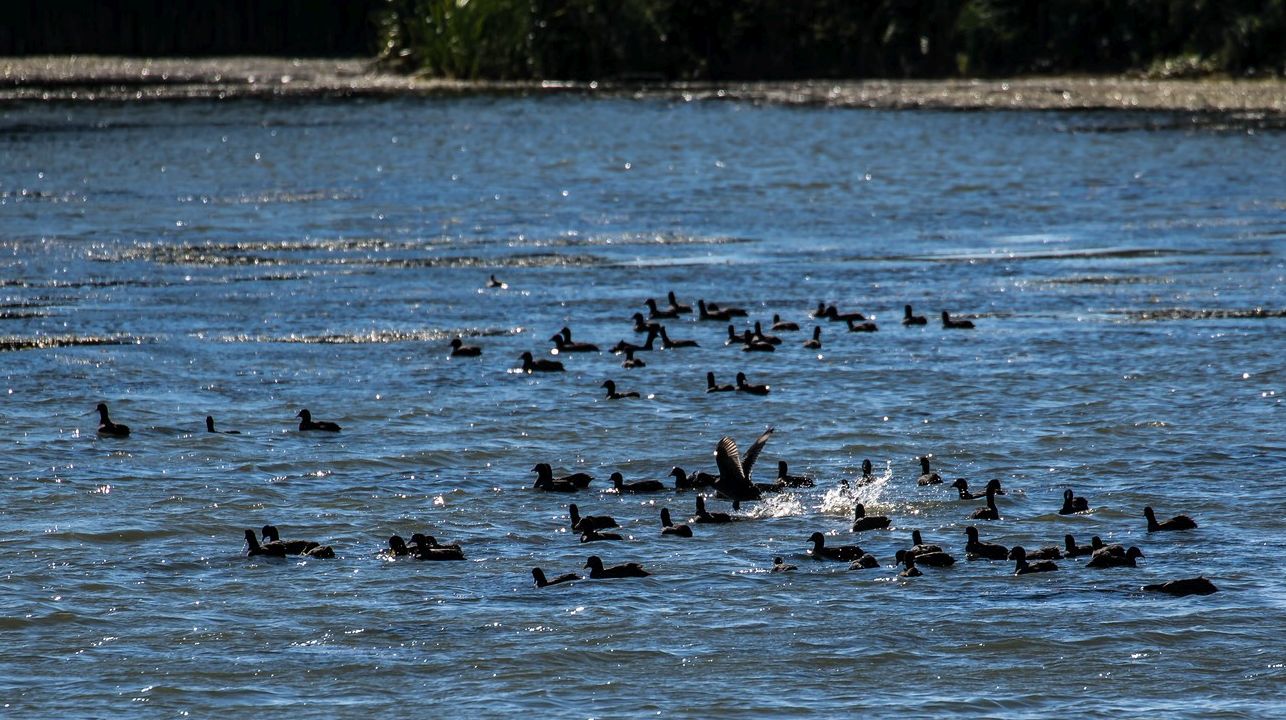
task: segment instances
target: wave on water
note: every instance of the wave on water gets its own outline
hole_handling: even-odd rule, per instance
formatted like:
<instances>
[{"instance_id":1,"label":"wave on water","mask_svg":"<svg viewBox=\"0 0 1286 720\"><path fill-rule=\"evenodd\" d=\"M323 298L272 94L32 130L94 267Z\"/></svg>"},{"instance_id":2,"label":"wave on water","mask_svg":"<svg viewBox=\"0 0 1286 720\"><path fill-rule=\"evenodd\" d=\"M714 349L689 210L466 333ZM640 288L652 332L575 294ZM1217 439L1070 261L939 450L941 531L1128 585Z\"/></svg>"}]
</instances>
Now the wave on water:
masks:
<instances>
[{"instance_id":1,"label":"wave on water","mask_svg":"<svg viewBox=\"0 0 1286 720\"><path fill-rule=\"evenodd\" d=\"M1052 251L1047 250L1029 251L995 250L940 254L918 255L897 255L845 258L851 261L886 261L905 262L909 261L949 263L1006 262L1029 260L1094 259L1122 259L1164 257L1205 256L1211 253L1197 250L1180 250L1164 248L1090 248ZM1226 253L1232 255L1262 255L1266 253L1251 252L1247 253Z\"/></svg>"},{"instance_id":2,"label":"wave on water","mask_svg":"<svg viewBox=\"0 0 1286 720\"><path fill-rule=\"evenodd\" d=\"M66 289L120 287L160 287L170 284L162 281L119 279L56 280L58 279L51 279L39 281L20 279L0 279L0 287L33 288L53 288Z\"/></svg>"},{"instance_id":3,"label":"wave on water","mask_svg":"<svg viewBox=\"0 0 1286 720\"><path fill-rule=\"evenodd\" d=\"M392 245L382 241L335 241L331 242L296 242L156 245L140 245L112 255L94 258L100 262L145 261L161 264L205 267L298 265L311 266L350 266L392 268L538 267L602 265L606 261L594 255L573 255L553 253L533 253L490 257L468 256L400 257L379 257L378 253L414 249L405 245Z\"/></svg>"},{"instance_id":4,"label":"wave on water","mask_svg":"<svg viewBox=\"0 0 1286 720\"><path fill-rule=\"evenodd\" d=\"M357 333L341 333L318 335L293 334L281 336L240 334L220 336L218 340L225 343L291 343L314 344L371 344L405 342L442 342L457 337L488 337L520 334L524 329L516 327L507 329L437 330L374 330Z\"/></svg>"},{"instance_id":5,"label":"wave on water","mask_svg":"<svg viewBox=\"0 0 1286 720\"><path fill-rule=\"evenodd\" d=\"M15 336L0 337L0 352L80 346L137 345L154 342L154 338L123 334L98 336L60 335L27 337Z\"/></svg>"},{"instance_id":6,"label":"wave on water","mask_svg":"<svg viewBox=\"0 0 1286 720\"><path fill-rule=\"evenodd\" d=\"M1286 317L1286 309L1273 310L1257 307L1249 309L1208 309L1172 308L1148 310L1129 310L1107 311L1111 314L1123 315L1133 320L1144 321L1219 319L1269 319Z\"/></svg>"},{"instance_id":7,"label":"wave on water","mask_svg":"<svg viewBox=\"0 0 1286 720\"><path fill-rule=\"evenodd\" d=\"M486 266L527 267L598 265L608 261L593 255L539 252L491 257L472 255L415 256L430 248L451 248L542 249L584 247L697 246L751 243L752 239L723 236L699 236L671 233L569 234L550 237L520 236L501 238L430 238L399 241L377 238L188 243L142 243L94 257L101 262L143 261L161 264L210 267L284 265L352 265L386 267L463 267Z\"/></svg>"},{"instance_id":8,"label":"wave on water","mask_svg":"<svg viewBox=\"0 0 1286 720\"><path fill-rule=\"evenodd\" d=\"M1051 278L1035 282L1047 285L1125 285L1148 284L1172 284L1177 281L1171 277L1147 276L1121 276L1101 275L1099 276L1079 276L1059 278Z\"/></svg>"},{"instance_id":9,"label":"wave on water","mask_svg":"<svg viewBox=\"0 0 1286 720\"><path fill-rule=\"evenodd\" d=\"M335 201L359 199L361 195L355 192L334 190L302 190L296 191L273 190L256 193L245 193L231 196L191 195L179 196L178 203L195 203L213 205L254 205L299 203L325 201Z\"/></svg>"}]
</instances>

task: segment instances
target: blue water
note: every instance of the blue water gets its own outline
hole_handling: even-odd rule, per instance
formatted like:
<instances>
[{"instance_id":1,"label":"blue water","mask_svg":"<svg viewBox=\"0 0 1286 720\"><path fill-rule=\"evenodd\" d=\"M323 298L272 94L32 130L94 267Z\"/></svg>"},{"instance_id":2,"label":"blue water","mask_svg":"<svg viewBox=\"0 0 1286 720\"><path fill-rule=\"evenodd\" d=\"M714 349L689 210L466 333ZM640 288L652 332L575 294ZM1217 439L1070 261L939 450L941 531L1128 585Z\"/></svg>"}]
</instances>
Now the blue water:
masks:
<instances>
[{"instance_id":1,"label":"blue water","mask_svg":"<svg viewBox=\"0 0 1286 720\"><path fill-rule=\"evenodd\" d=\"M1148 115L886 112L566 97L275 103L20 104L0 107L0 417L6 434L0 458L0 706L5 717L203 716L275 712L297 718L421 716L694 717L846 717L858 713L923 717L1262 717L1284 715L1286 590L1280 570L1286 376L1286 135L1232 129L1182 130ZM770 481L779 459L818 484L742 507L734 526L698 526L690 541L659 536L659 508L690 517L692 492L622 497L606 492L608 475L664 480L672 466L713 471L712 449L723 434L746 446L768 425L777 427L754 475ZM545 357L560 326L605 348L634 335L628 317L672 288L684 303L703 298L800 323L774 354L725 347L726 324L668 320L671 334L702 347L640 354L648 367L626 371L609 352L562 357L568 373L530 376L513 371L524 349ZM1045 575L1014 577L1012 562L965 562L963 529L974 523L991 542L1034 548L1092 536L1143 548L1138 569L1091 570L1078 558ZM267 523L335 546L337 560L248 560L241 533ZM1001 521L968 521L978 504L915 482L924 453L947 478L1002 479ZM646 565L652 577L534 589L529 570L578 571L589 554ZM387 536L422 532L465 546L463 564L380 559ZM957 556L956 567L900 580L892 557L916 528ZM860 335L824 322L821 352L802 348L818 300L875 316L880 332ZM619 519L627 540L582 546L566 526L566 502ZM858 572L806 556L812 531L875 553L884 567ZM569 497L530 490L533 463L595 475L591 489ZM1200 575L1215 581L1219 594L1178 599L1140 592L1142 584ZM772 385L769 397L704 393L706 371ZM1141 508L1197 518L1194 532L1147 534ZM853 502L893 518L893 530L849 533ZM345 426L338 436L297 432L293 416L302 408ZM98 401L134 430L127 440L96 437ZM1065 487L1090 498L1087 515L1057 514ZM943 331L935 316L944 308L976 322L974 332ZM482 358L448 358L447 341L458 335L484 348ZM645 398L607 402L599 385L608 377ZM878 483L845 491L865 457L874 461ZM903 303L931 317L922 329L899 325ZM766 572L776 554L800 567L791 574ZM205 434L204 415L241 435ZM493 272L509 289L482 288Z\"/></svg>"}]
</instances>

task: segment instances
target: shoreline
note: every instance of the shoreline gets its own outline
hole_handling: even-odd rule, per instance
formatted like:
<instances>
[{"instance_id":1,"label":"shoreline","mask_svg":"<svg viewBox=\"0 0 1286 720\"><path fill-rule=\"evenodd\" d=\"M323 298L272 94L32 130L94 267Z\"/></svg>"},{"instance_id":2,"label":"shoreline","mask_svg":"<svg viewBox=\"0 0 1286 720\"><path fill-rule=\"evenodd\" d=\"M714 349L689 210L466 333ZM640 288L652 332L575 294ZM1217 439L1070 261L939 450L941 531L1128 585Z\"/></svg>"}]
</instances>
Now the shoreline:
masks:
<instances>
[{"instance_id":1,"label":"shoreline","mask_svg":"<svg viewBox=\"0 0 1286 720\"><path fill-rule=\"evenodd\" d=\"M1034 77L1003 79L898 80L838 80L647 84L608 82L513 81L462 81L424 78L379 70L372 59L295 59L260 57L186 58L140 58L83 56L0 57L0 104L39 102L109 102L232 99L322 99L564 94L682 100L727 100L779 105L902 110L913 109L971 111L1005 110L1170 112L1243 116L1253 120L1286 120L1286 79L1236 80L1216 78L1185 80L1073 76Z\"/></svg>"}]
</instances>

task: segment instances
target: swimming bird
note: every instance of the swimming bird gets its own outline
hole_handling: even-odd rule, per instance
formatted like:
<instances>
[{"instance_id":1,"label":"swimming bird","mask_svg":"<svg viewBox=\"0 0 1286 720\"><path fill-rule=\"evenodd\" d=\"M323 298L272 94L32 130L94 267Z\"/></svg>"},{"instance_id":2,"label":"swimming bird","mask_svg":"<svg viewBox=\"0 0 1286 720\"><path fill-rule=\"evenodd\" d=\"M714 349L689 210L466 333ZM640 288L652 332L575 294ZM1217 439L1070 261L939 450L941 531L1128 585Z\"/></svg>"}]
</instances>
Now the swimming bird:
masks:
<instances>
[{"instance_id":1,"label":"swimming bird","mask_svg":"<svg viewBox=\"0 0 1286 720\"><path fill-rule=\"evenodd\" d=\"M735 391L737 388L733 385L718 385L715 380L714 372L707 372L707 393L714 392L726 392Z\"/></svg>"},{"instance_id":2,"label":"swimming bird","mask_svg":"<svg viewBox=\"0 0 1286 720\"><path fill-rule=\"evenodd\" d=\"M1167 531L1173 531L1195 529L1198 525L1193 519L1186 515L1178 515L1163 522L1157 522L1153 509L1149 506L1144 508L1144 513L1148 523L1148 532Z\"/></svg>"},{"instance_id":3,"label":"swimming bird","mask_svg":"<svg viewBox=\"0 0 1286 720\"><path fill-rule=\"evenodd\" d=\"M604 381L600 387L607 389L606 399L611 400L615 400L629 398L639 398L640 394L636 391L629 391L622 393L617 391L615 382L611 379Z\"/></svg>"},{"instance_id":4,"label":"swimming bird","mask_svg":"<svg viewBox=\"0 0 1286 720\"><path fill-rule=\"evenodd\" d=\"M815 310L811 311L808 316L817 319L821 319L826 316L827 304L823 301L819 301Z\"/></svg>"},{"instance_id":5,"label":"swimming bird","mask_svg":"<svg viewBox=\"0 0 1286 720\"><path fill-rule=\"evenodd\" d=\"M1000 520L1000 515L995 504L995 495L1000 492L999 482L996 480L989 482L986 491L986 507L977 509L970 515L970 519L981 520Z\"/></svg>"},{"instance_id":6,"label":"swimming bird","mask_svg":"<svg viewBox=\"0 0 1286 720\"><path fill-rule=\"evenodd\" d=\"M577 580L582 580L581 576L575 573L567 573L559 576L552 580L547 579L542 569L538 567L532 567L532 574L538 588L542 588L553 585L570 582Z\"/></svg>"},{"instance_id":7,"label":"swimming bird","mask_svg":"<svg viewBox=\"0 0 1286 720\"><path fill-rule=\"evenodd\" d=\"M860 532L877 529L887 529L891 523L891 519L886 516L867 516L863 503L856 503L854 506L854 521L851 528L853 532Z\"/></svg>"},{"instance_id":8,"label":"swimming bird","mask_svg":"<svg viewBox=\"0 0 1286 720\"><path fill-rule=\"evenodd\" d=\"M1120 567L1137 567L1136 559L1144 556L1142 552L1136 545L1122 551L1117 548L1105 547L1095 551L1087 563L1087 567L1101 568Z\"/></svg>"},{"instance_id":9,"label":"swimming bird","mask_svg":"<svg viewBox=\"0 0 1286 720\"><path fill-rule=\"evenodd\" d=\"M736 376L736 391L743 392L755 395L766 395L770 393L770 386L763 384L752 384L748 383L744 372L738 372Z\"/></svg>"},{"instance_id":10,"label":"swimming bird","mask_svg":"<svg viewBox=\"0 0 1286 720\"><path fill-rule=\"evenodd\" d=\"M878 332L878 327L874 321L867 321L858 323L850 319L847 323L848 331L851 332Z\"/></svg>"},{"instance_id":11,"label":"swimming bird","mask_svg":"<svg viewBox=\"0 0 1286 720\"><path fill-rule=\"evenodd\" d=\"M866 553L857 559L852 561L849 567L850 570L872 569L880 567L880 563L876 557L870 553Z\"/></svg>"},{"instance_id":12,"label":"swimming bird","mask_svg":"<svg viewBox=\"0 0 1286 720\"><path fill-rule=\"evenodd\" d=\"M649 309L649 319L677 319L679 314L676 310L660 310L653 298L648 298L645 303Z\"/></svg>"},{"instance_id":13,"label":"swimming bird","mask_svg":"<svg viewBox=\"0 0 1286 720\"><path fill-rule=\"evenodd\" d=\"M387 554L383 553L380 554L389 557L405 557L411 555L411 550L407 545L404 539L399 535L394 534L388 540L388 547Z\"/></svg>"},{"instance_id":14,"label":"swimming bird","mask_svg":"<svg viewBox=\"0 0 1286 720\"><path fill-rule=\"evenodd\" d=\"M901 323L905 326L927 325L927 318L924 316L917 316L913 314L911 304L904 305L904 316Z\"/></svg>"},{"instance_id":15,"label":"swimming bird","mask_svg":"<svg viewBox=\"0 0 1286 720\"><path fill-rule=\"evenodd\" d=\"M1121 544L1106 544L1101 540L1099 536L1092 536L1090 545L1092 550L1096 552L1105 548L1118 553L1125 552L1125 547Z\"/></svg>"},{"instance_id":16,"label":"swimming bird","mask_svg":"<svg viewBox=\"0 0 1286 720\"><path fill-rule=\"evenodd\" d=\"M769 426L750 446L743 462L737 445L733 439L727 436L722 437L717 444L714 452L719 472L719 478L714 487L718 493L734 501L734 510L739 502L745 500L758 500L761 496L761 489L751 481L751 475L755 461L775 429ZM739 374L739 385L743 377Z\"/></svg>"},{"instance_id":17,"label":"swimming bird","mask_svg":"<svg viewBox=\"0 0 1286 720\"><path fill-rule=\"evenodd\" d=\"M281 540L276 527L271 525L265 525L261 530L266 541L263 547L278 546L284 548L286 555L300 555L320 559L333 559L335 555L333 548L327 545L322 545L316 541L298 540Z\"/></svg>"},{"instance_id":18,"label":"swimming bird","mask_svg":"<svg viewBox=\"0 0 1286 720\"><path fill-rule=\"evenodd\" d=\"M778 345L782 344L782 340L779 336L765 334L762 329L761 322L757 320L754 324L753 339L758 342L767 343L773 345Z\"/></svg>"},{"instance_id":19,"label":"swimming bird","mask_svg":"<svg viewBox=\"0 0 1286 720\"><path fill-rule=\"evenodd\" d=\"M954 557L943 551L937 551L919 552L912 549L908 550L898 550L895 556L895 561L900 564L904 562L905 557L909 555L913 556L917 564L932 567L950 567L954 565L955 561Z\"/></svg>"},{"instance_id":20,"label":"swimming bird","mask_svg":"<svg viewBox=\"0 0 1286 720\"><path fill-rule=\"evenodd\" d=\"M632 369L646 367L646 363L641 359L636 359L634 356L634 351L627 349L625 352L626 358L622 363L622 367L626 369Z\"/></svg>"},{"instance_id":21,"label":"swimming bird","mask_svg":"<svg viewBox=\"0 0 1286 720\"><path fill-rule=\"evenodd\" d=\"M865 316L860 312L840 313L837 306L831 305L825 309L824 317L831 322L843 322L848 323L854 321L860 322L866 320Z\"/></svg>"},{"instance_id":22,"label":"swimming bird","mask_svg":"<svg viewBox=\"0 0 1286 720\"><path fill-rule=\"evenodd\" d=\"M776 479L776 484L789 487L810 487L814 486L814 482L812 478L801 475L791 475L788 471L788 463L781 459L778 463L778 475Z\"/></svg>"},{"instance_id":23,"label":"swimming bird","mask_svg":"<svg viewBox=\"0 0 1286 720\"><path fill-rule=\"evenodd\" d=\"M102 436L122 438L130 435L130 428L126 425L113 422L109 416L107 404L101 402L97 404L96 409L99 414L100 420L97 430L98 435Z\"/></svg>"},{"instance_id":24,"label":"swimming bird","mask_svg":"<svg viewBox=\"0 0 1286 720\"><path fill-rule=\"evenodd\" d=\"M905 567L899 574L899 577L919 577L924 574L916 567L917 557L914 553L903 553L902 557L902 561Z\"/></svg>"},{"instance_id":25,"label":"swimming bird","mask_svg":"<svg viewBox=\"0 0 1286 720\"><path fill-rule=\"evenodd\" d=\"M611 352L618 354L631 351L635 352L650 351L654 351L654 341L659 335L659 326L649 329L644 344L639 345L622 340L611 348Z\"/></svg>"},{"instance_id":26,"label":"swimming bird","mask_svg":"<svg viewBox=\"0 0 1286 720\"><path fill-rule=\"evenodd\" d=\"M476 357L481 355L482 350L479 346L464 345L463 340L459 337L455 337L450 343L451 351L449 356L456 357Z\"/></svg>"},{"instance_id":27,"label":"swimming bird","mask_svg":"<svg viewBox=\"0 0 1286 720\"><path fill-rule=\"evenodd\" d=\"M798 324L794 322L786 321L782 320L778 314L774 314L772 319L773 323L770 329L775 332L794 331L798 331L800 328Z\"/></svg>"},{"instance_id":28,"label":"swimming bird","mask_svg":"<svg viewBox=\"0 0 1286 720\"><path fill-rule=\"evenodd\" d=\"M1023 550L1030 561L1061 561L1062 557L1062 550L1058 549L1056 545L1048 545L1038 550ZM1010 553L1011 561L1017 557L1011 548Z\"/></svg>"},{"instance_id":29,"label":"swimming bird","mask_svg":"<svg viewBox=\"0 0 1286 720\"><path fill-rule=\"evenodd\" d=\"M265 545L272 543L278 543L284 548L287 555L299 555L304 554L320 546L319 542L306 540L286 540L284 541L280 538L279 531L274 525L268 524L261 527L261 534Z\"/></svg>"},{"instance_id":30,"label":"swimming bird","mask_svg":"<svg viewBox=\"0 0 1286 720\"><path fill-rule=\"evenodd\" d=\"M618 541L624 539L619 533L613 533L601 532L597 530L589 529L582 532L580 536L580 542L584 543L600 541Z\"/></svg>"},{"instance_id":31,"label":"swimming bird","mask_svg":"<svg viewBox=\"0 0 1286 720\"><path fill-rule=\"evenodd\" d=\"M588 530L600 530L619 527L617 521L610 516L603 515L599 516L591 515L584 516L580 515L578 507L575 503L571 503L568 508L570 517L572 530L583 533Z\"/></svg>"},{"instance_id":32,"label":"swimming bird","mask_svg":"<svg viewBox=\"0 0 1286 720\"><path fill-rule=\"evenodd\" d=\"M1201 595L1209 595L1219 590L1211 581L1203 577L1197 577L1168 581L1163 583L1146 585L1141 588L1145 591L1160 592L1169 594L1178 597L1196 594Z\"/></svg>"},{"instance_id":33,"label":"swimming bird","mask_svg":"<svg viewBox=\"0 0 1286 720\"><path fill-rule=\"evenodd\" d=\"M571 341L570 337L571 333L569 328L564 327L561 333L557 333L550 337L558 353L570 353L599 352L600 350L598 346L592 343Z\"/></svg>"},{"instance_id":34,"label":"swimming bird","mask_svg":"<svg viewBox=\"0 0 1286 720\"><path fill-rule=\"evenodd\" d=\"M519 356L523 362L521 370L527 373L540 372L564 372L565 368L562 362L548 359L533 359L532 353L528 351Z\"/></svg>"},{"instance_id":35,"label":"swimming bird","mask_svg":"<svg viewBox=\"0 0 1286 720\"><path fill-rule=\"evenodd\" d=\"M918 486L924 486L943 483L941 476L937 472L931 471L930 466L929 456L921 456L919 459L922 471L917 481Z\"/></svg>"},{"instance_id":36,"label":"swimming bird","mask_svg":"<svg viewBox=\"0 0 1286 720\"><path fill-rule=\"evenodd\" d=\"M435 537L416 532L411 537L411 549L416 552L427 550L447 550L461 552L462 548L458 543L446 544L439 543Z\"/></svg>"},{"instance_id":37,"label":"swimming bird","mask_svg":"<svg viewBox=\"0 0 1286 720\"><path fill-rule=\"evenodd\" d=\"M261 545L253 529L245 529L244 536L248 548L247 553L248 557L258 556L273 557L284 557L287 555L285 547L281 543Z\"/></svg>"},{"instance_id":38,"label":"swimming bird","mask_svg":"<svg viewBox=\"0 0 1286 720\"><path fill-rule=\"evenodd\" d=\"M698 299L698 308L699 312L698 319L704 321L716 321L725 322L738 315L727 309L722 310L707 306L703 299Z\"/></svg>"},{"instance_id":39,"label":"swimming bird","mask_svg":"<svg viewBox=\"0 0 1286 720\"><path fill-rule=\"evenodd\" d=\"M498 279L495 274L491 274L485 286L490 289L508 289L508 284Z\"/></svg>"},{"instance_id":40,"label":"swimming bird","mask_svg":"<svg viewBox=\"0 0 1286 720\"><path fill-rule=\"evenodd\" d=\"M1065 515L1084 512L1088 512L1089 508L1087 498L1074 496L1073 490L1069 488L1064 491L1063 498L1063 504L1058 514Z\"/></svg>"},{"instance_id":41,"label":"swimming bird","mask_svg":"<svg viewBox=\"0 0 1286 720\"><path fill-rule=\"evenodd\" d=\"M241 434L239 430L219 431L215 429L213 416L207 415L205 419L206 427L206 431L209 433L236 434Z\"/></svg>"},{"instance_id":42,"label":"swimming bird","mask_svg":"<svg viewBox=\"0 0 1286 720\"><path fill-rule=\"evenodd\" d=\"M968 483L965 478L957 478L953 483L951 487L958 490L958 496L960 500L966 500L979 499L985 496L973 494L969 489Z\"/></svg>"},{"instance_id":43,"label":"swimming bird","mask_svg":"<svg viewBox=\"0 0 1286 720\"><path fill-rule=\"evenodd\" d=\"M462 561L466 559L462 550L457 547L444 546L442 547L432 547L421 545L413 550L413 554L416 559L424 561Z\"/></svg>"},{"instance_id":44,"label":"swimming bird","mask_svg":"<svg viewBox=\"0 0 1286 720\"><path fill-rule=\"evenodd\" d=\"M613 472L610 477L610 480L613 484L615 490L619 493L635 493L658 492L665 490L663 483L657 480L646 480L628 483L624 483L622 473L618 472Z\"/></svg>"},{"instance_id":45,"label":"swimming bird","mask_svg":"<svg viewBox=\"0 0 1286 720\"><path fill-rule=\"evenodd\" d=\"M725 312L734 317L748 317L748 311L743 308L732 306L725 306L711 301L708 305L708 309L712 312Z\"/></svg>"},{"instance_id":46,"label":"swimming bird","mask_svg":"<svg viewBox=\"0 0 1286 720\"><path fill-rule=\"evenodd\" d=\"M965 529L968 539L965 547L967 560L1006 560L1009 554L1009 549L1002 545L980 541L977 527L970 526Z\"/></svg>"},{"instance_id":47,"label":"swimming bird","mask_svg":"<svg viewBox=\"0 0 1286 720\"><path fill-rule=\"evenodd\" d=\"M672 535L680 537L689 538L693 536L690 526L686 524L673 524L668 508L662 508L660 516L662 526L661 535Z\"/></svg>"},{"instance_id":48,"label":"swimming bird","mask_svg":"<svg viewBox=\"0 0 1286 720\"><path fill-rule=\"evenodd\" d=\"M787 572L796 570L797 566L785 563L783 557L777 556L779 557L774 557L771 572L777 573L782 572Z\"/></svg>"},{"instance_id":49,"label":"swimming bird","mask_svg":"<svg viewBox=\"0 0 1286 720\"><path fill-rule=\"evenodd\" d=\"M546 463L538 463L530 471L538 473L537 486L543 482L557 484L564 483L569 484L578 489L583 489L587 487L594 478L590 475L581 471L564 476L558 477L553 476L551 464Z\"/></svg>"},{"instance_id":50,"label":"swimming bird","mask_svg":"<svg viewBox=\"0 0 1286 720\"><path fill-rule=\"evenodd\" d=\"M692 521L697 523L722 524L738 521L740 519L725 513L720 512L710 513L706 509L703 495L696 496L696 513Z\"/></svg>"},{"instance_id":51,"label":"swimming bird","mask_svg":"<svg viewBox=\"0 0 1286 720\"><path fill-rule=\"evenodd\" d=\"M867 485L877 481L873 474L873 467L869 459L864 459L862 465L862 476L858 485Z\"/></svg>"},{"instance_id":52,"label":"swimming bird","mask_svg":"<svg viewBox=\"0 0 1286 720\"><path fill-rule=\"evenodd\" d=\"M646 321L641 313L636 312L632 316L634 323L634 332L638 333L642 333L654 331L659 331L661 326L659 323Z\"/></svg>"},{"instance_id":53,"label":"swimming bird","mask_svg":"<svg viewBox=\"0 0 1286 720\"><path fill-rule=\"evenodd\" d=\"M695 347L699 347L699 343L695 340L688 339L674 340L669 337L667 329L663 326L660 326L660 333L663 349L674 349Z\"/></svg>"},{"instance_id":54,"label":"swimming bird","mask_svg":"<svg viewBox=\"0 0 1286 720\"><path fill-rule=\"evenodd\" d=\"M667 293L667 298L669 302L669 310L681 314L691 313L693 309L691 305L683 304L678 301L675 293L672 290Z\"/></svg>"},{"instance_id":55,"label":"swimming bird","mask_svg":"<svg viewBox=\"0 0 1286 720\"><path fill-rule=\"evenodd\" d=\"M533 485L534 489L550 492L562 492L567 493L576 492L581 489L570 481L561 481L550 478L546 478L538 477Z\"/></svg>"},{"instance_id":56,"label":"swimming bird","mask_svg":"<svg viewBox=\"0 0 1286 720\"><path fill-rule=\"evenodd\" d=\"M775 345L770 342L762 341L755 337L751 330L747 329L742 334L740 338L743 352L775 352Z\"/></svg>"},{"instance_id":57,"label":"swimming bird","mask_svg":"<svg viewBox=\"0 0 1286 720\"><path fill-rule=\"evenodd\" d=\"M315 431L338 432L342 429L338 424L330 421L313 421L309 409L301 409L296 417L300 419L298 429L301 431Z\"/></svg>"},{"instance_id":58,"label":"swimming bird","mask_svg":"<svg viewBox=\"0 0 1286 720\"><path fill-rule=\"evenodd\" d=\"M913 545L910 551L919 554L939 553L944 551L941 546L934 544L927 544L923 543L921 532L918 528L912 531L912 541Z\"/></svg>"},{"instance_id":59,"label":"swimming bird","mask_svg":"<svg viewBox=\"0 0 1286 720\"><path fill-rule=\"evenodd\" d=\"M651 575L638 563L629 563L608 567L604 567L602 559L595 555L588 558L585 567L590 569L589 577L593 579L610 579L634 577L644 577Z\"/></svg>"},{"instance_id":60,"label":"swimming bird","mask_svg":"<svg viewBox=\"0 0 1286 720\"><path fill-rule=\"evenodd\" d=\"M803 346L807 349L822 349L822 343L820 338L821 334L821 327L815 325L811 339L804 341Z\"/></svg>"},{"instance_id":61,"label":"swimming bird","mask_svg":"<svg viewBox=\"0 0 1286 720\"><path fill-rule=\"evenodd\" d=\"M846 545L829 547L825 546L825 536L820 532L815 532L807 539L813 543L813 547L809 552L812 557L817 560L824 560L852 561L860 559L866 553L857 545Z\"/></svg>"},{"instance_id":62,"label":"swimming bird","mask_svg":"<svg viewBox=\"0 0 1286 720\"><path fill-rule=\"evenodd\" d=\"M975 325L971 320L954 320L950 318L948 312L944 310L941 314L942 324L945 329L974 329Z\"/></svg>"},{"instance_id":63,"label":"swimming bird","mask_svg":"<svg viewBox=\"0 0 1286 720\"><path fill-rule=\"evenodd\" d=\"M1077 557L1086 555L1090 555L1094 552L1094 548L1089 546L1078 546L1073 535L1067 533L1064 537L1065 543L1064 553L1069 557Z\"/></svg>"},{"instance_id":64,"label":"swimming bird","mask_svg":"<svg viewBox=\"0 0 1286 720\"><path fill-rule=\"evenodd\" d=\"M1015 575L1019 575L1054 571L1058 569L1057 565L1053 561L1045 560L1029 563L1024 548L1020 546L1015 546L1012 551L1011 554L1016 563L1015 571Z\"/></svg>"},{"instance_id":65,"label":"swimming bird","mask_svg":"<svg viewBox=\"0 0 1286 720\"><path fill-rule=\"evenodd\" d=\"M718 477L709 473L698 471L688 474L680 467L675 466L669 475L675 478L675 490L682 490L713 486L718 479Z\"/></svg>"}]
</instances>

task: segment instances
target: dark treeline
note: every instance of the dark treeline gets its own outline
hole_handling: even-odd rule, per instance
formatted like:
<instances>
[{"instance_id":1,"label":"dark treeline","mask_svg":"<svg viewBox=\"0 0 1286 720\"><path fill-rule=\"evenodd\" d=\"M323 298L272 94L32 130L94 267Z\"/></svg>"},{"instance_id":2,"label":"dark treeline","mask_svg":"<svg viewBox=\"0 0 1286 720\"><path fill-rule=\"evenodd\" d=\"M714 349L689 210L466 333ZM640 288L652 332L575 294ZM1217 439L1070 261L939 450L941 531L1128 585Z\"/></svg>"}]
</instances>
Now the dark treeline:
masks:
<instances>
[{"instance_id":1,"label":"dark treeline","mask_svg":"<svg viewBox=\"0 0 1286 720\"><path fill-rule=\"evenodd\" d=\"M379 54L404 67L453 78L699 80L988 76L1028 74L1143 72L1247 75L1286 74L1286 0L45 0L0 4L0 54L112 54L154 56L259 54L297 56L346 56Z\"/></svg>"},{"instance_id":2,"label":"dark treeline","mask_svg":"<svg viewBox=\"0 0 1286 720\"><path fill-rule=\"evenodd\" d=\"M1065 73L1118 73L1136 71L1182 74L1281 75L1286 68L1286 0L388 0L380 26L385 56L435 75L462 78L518 79L522 78L704 80L830 78L902 78Z\"/></svg>"},{"instance_id":3,"label":"dark treeline","mask_svg":"<svg viewBox=\"0 0 1286 720\"><path fill-rule=\"evenodd\" d=\"M376 19L387 3L380 0L23 0L0 4L0 55L65 54L94 54L148 56L196 56L248 54L287 56L348 56L371 55L377 50Z\"/></svg>"}]
</instances>

